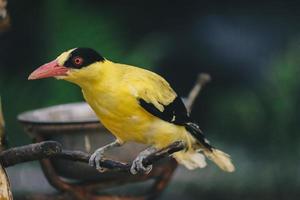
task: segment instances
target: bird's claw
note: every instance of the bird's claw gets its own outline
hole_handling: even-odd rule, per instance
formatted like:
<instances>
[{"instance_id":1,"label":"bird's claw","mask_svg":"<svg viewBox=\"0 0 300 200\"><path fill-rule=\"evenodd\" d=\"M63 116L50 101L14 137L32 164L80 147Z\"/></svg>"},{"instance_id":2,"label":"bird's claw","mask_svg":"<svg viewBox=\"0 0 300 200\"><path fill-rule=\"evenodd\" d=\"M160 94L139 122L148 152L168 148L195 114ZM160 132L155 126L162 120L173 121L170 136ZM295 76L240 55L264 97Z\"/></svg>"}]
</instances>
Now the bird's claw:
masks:
<instances>
[{"instance_id":1,"label":"bird's claw","mask_svg":"<svg viewBox=\"0 0 300 200\"><path fill-rule=\"evenodd\" d=\"M131 174L135 175L136 174L148 174L150 173L152 169L152 165L144 166L143 163L142 163L145 157L146 156L138 156L133 162L130 170Z\"/></svg>"},{"instance_id":2,"label":"bird's claw","mask_svg":"<svg viewBox=\"0 0 300 200\"><path fill-rule=\"evenodd\" d=\"M97 170L102 173L106 171L107 169L102 167L100 164L100 162L104 157L103 151L98 151L100 150L96 151L91 155L91 156L89 160L89 165L93 167L96 167Z\"/></svg>"}]
</instances>

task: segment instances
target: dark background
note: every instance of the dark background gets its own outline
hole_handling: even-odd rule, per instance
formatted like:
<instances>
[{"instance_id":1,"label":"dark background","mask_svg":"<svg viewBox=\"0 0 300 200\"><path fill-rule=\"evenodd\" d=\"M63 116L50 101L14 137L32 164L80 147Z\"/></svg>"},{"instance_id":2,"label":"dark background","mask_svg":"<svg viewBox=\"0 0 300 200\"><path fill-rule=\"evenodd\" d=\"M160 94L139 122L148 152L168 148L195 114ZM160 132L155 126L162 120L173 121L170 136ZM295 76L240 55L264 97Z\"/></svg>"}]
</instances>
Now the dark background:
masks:
<instances>
[{"instance_id":1,"label":"dark background","mask_svg":"<svg viewBox=\"0 0 300 200\"><path fill-rule=\"evenodd\" d=\"M300 179L299 160L299 99L300 83L298 79L300 66L300 16L299 12L300 4L292 1L279 1L243 3L224 1L131 1L61 0L24 1L10 0L8 6L11 19L11 27L9 31L0 33L0 91L4 107L4 113L6 120L9 145L14 146L31 143L16 119L17 114L24 111L52 105L84 100L78 87L66 82L51 79L36 81L27 81L28 75L37 67L53 59L65 50L80 46L94 48L110 60L134 65L150 69L164 76L181 96L185 96L193 85L198 72L209 72L213 80L205 89L195 104L192 115L199 123L209 139L218 147L231 154L237 169L233 174L223 173L210 163L207 168L191 172L184 169L178 170L172 183L161 199L175 198L198 199L202 198L211 199L296 199L299 194Z\"/></svg>"}]
</instances>

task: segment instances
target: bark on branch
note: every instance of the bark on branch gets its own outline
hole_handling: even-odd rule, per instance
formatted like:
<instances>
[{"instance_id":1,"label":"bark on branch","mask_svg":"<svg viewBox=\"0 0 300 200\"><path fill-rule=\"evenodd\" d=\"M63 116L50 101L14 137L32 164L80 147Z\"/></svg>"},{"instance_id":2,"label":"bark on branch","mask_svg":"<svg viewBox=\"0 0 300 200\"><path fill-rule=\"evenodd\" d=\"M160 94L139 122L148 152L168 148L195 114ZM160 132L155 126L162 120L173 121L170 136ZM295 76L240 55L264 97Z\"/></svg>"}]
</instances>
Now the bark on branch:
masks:
<instances>
[{"instance_id":1,"label":"bark on branch","mask_svg":"<svg viewBox=\"0 0 300 200\"><path fill-rule=\"evenodd\" d=\"M0 153L0 162L3 167L8 167L17 164L30 161L43 159L47 158L64 159L81 162L88 163L91 155L81 151L77 151L63 150L61 144L55 141L46 141L42 142L9 149ZM167 147L156 152L150 155L144 159L143 164L146 166L153 164L161 159L169 156L173 153L184 149L185 145L181 142L175 142ZM131 164L123 163L118 161L108 160L101 160L101 166L112 170L128 172L130 169Z\"/></svg>"},{"instance_id":2,"label":"bark on branch","mask_svg":"<svg viewBox=\"0 0 300 200\"><path fill-rule=\"evenodd\" d=\"M5 170L1 164L0 162L0 199L3 200L13 200L12 195L10 187L10 183L7 175ZM3 146L4 130L4 119L3 117L2 110L1 95L0 98L0 154L4 148Z\"/></svg>"}]
</instances>

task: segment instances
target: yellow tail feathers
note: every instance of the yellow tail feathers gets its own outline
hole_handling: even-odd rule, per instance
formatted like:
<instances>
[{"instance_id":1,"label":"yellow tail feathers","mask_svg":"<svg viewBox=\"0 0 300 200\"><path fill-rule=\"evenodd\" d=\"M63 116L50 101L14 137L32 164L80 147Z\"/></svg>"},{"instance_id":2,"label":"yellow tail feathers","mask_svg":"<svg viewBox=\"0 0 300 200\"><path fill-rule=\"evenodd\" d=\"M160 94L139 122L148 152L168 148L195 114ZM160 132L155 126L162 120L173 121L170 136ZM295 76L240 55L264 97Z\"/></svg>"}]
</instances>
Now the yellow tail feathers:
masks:
<instances>
[{"instance_id":1,"label":"yellow tail feathers","mask_svg":"<svg viewBox=\"0 0 300 200\"><path fill-rule=\"evenodd\" d=\"M190 150L186 151L181 151L173 154L173 156L179 164L180 164L184 165L187 169L192 170L198 168L202 168L206 167L206 163L205 158L201 153L194 150ZM203 152L207 158L208 157L211 160L223 170L227 172L231 172L235 171L235 167L232 163L229 155L217 149L212 149L212 151L208 150L204 150Z\"/></svg>"},{"instance_id":2,"label":"yellow tail feathers","mask_svg":"<svg viewBox=\"0 0 300 200\"><path fill-rule=\"evenodd\" d=\"M231 172L235 171L235 167L234 167L233 163L232 163L229 155L217 149L212 149L212 151L206 150L204 152L205 155L217 165L223 170L227 172Z\"/></svg>"},{"instance_id":3,"label":"yellow tail feathers","mask_svg":"<svg viewBox=\"0 0 300 200\"><path fill-rule=\"evenodd\" d=\"M204 155L201 154L193 150L188 150L190 151L182 151L174 153L173 156L179 164L180 164L184 165L187 169L192 170L198 168L203 168L207 165L205 159Z\"/></svg>"}]
</instances>

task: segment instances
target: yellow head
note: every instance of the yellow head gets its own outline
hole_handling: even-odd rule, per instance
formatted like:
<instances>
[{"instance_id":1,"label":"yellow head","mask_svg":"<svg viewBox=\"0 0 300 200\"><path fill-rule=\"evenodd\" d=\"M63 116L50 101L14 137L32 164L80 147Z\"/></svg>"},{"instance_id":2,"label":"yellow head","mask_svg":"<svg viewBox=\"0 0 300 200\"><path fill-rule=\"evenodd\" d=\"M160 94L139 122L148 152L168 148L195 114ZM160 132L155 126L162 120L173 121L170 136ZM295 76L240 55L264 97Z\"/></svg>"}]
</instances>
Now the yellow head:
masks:
<instances>
[{"instance_id":1,"label":"yellow head","mask_svg":"<svg viewBox=\"0 0 300 200\"><path fill-rule=\"evenodd\" d=\"M92 80L98 78L97 76L101 69L101 64L105 62L105 58L98 53L94 50L89 48L76 48L70 50L63 53L54 60L50 62L43 65L30 74L28 78L30 80L46 78L50 77L54 77L58 79L63 79L80 85L83 82Z\"/></svg>"}]
</instances>

